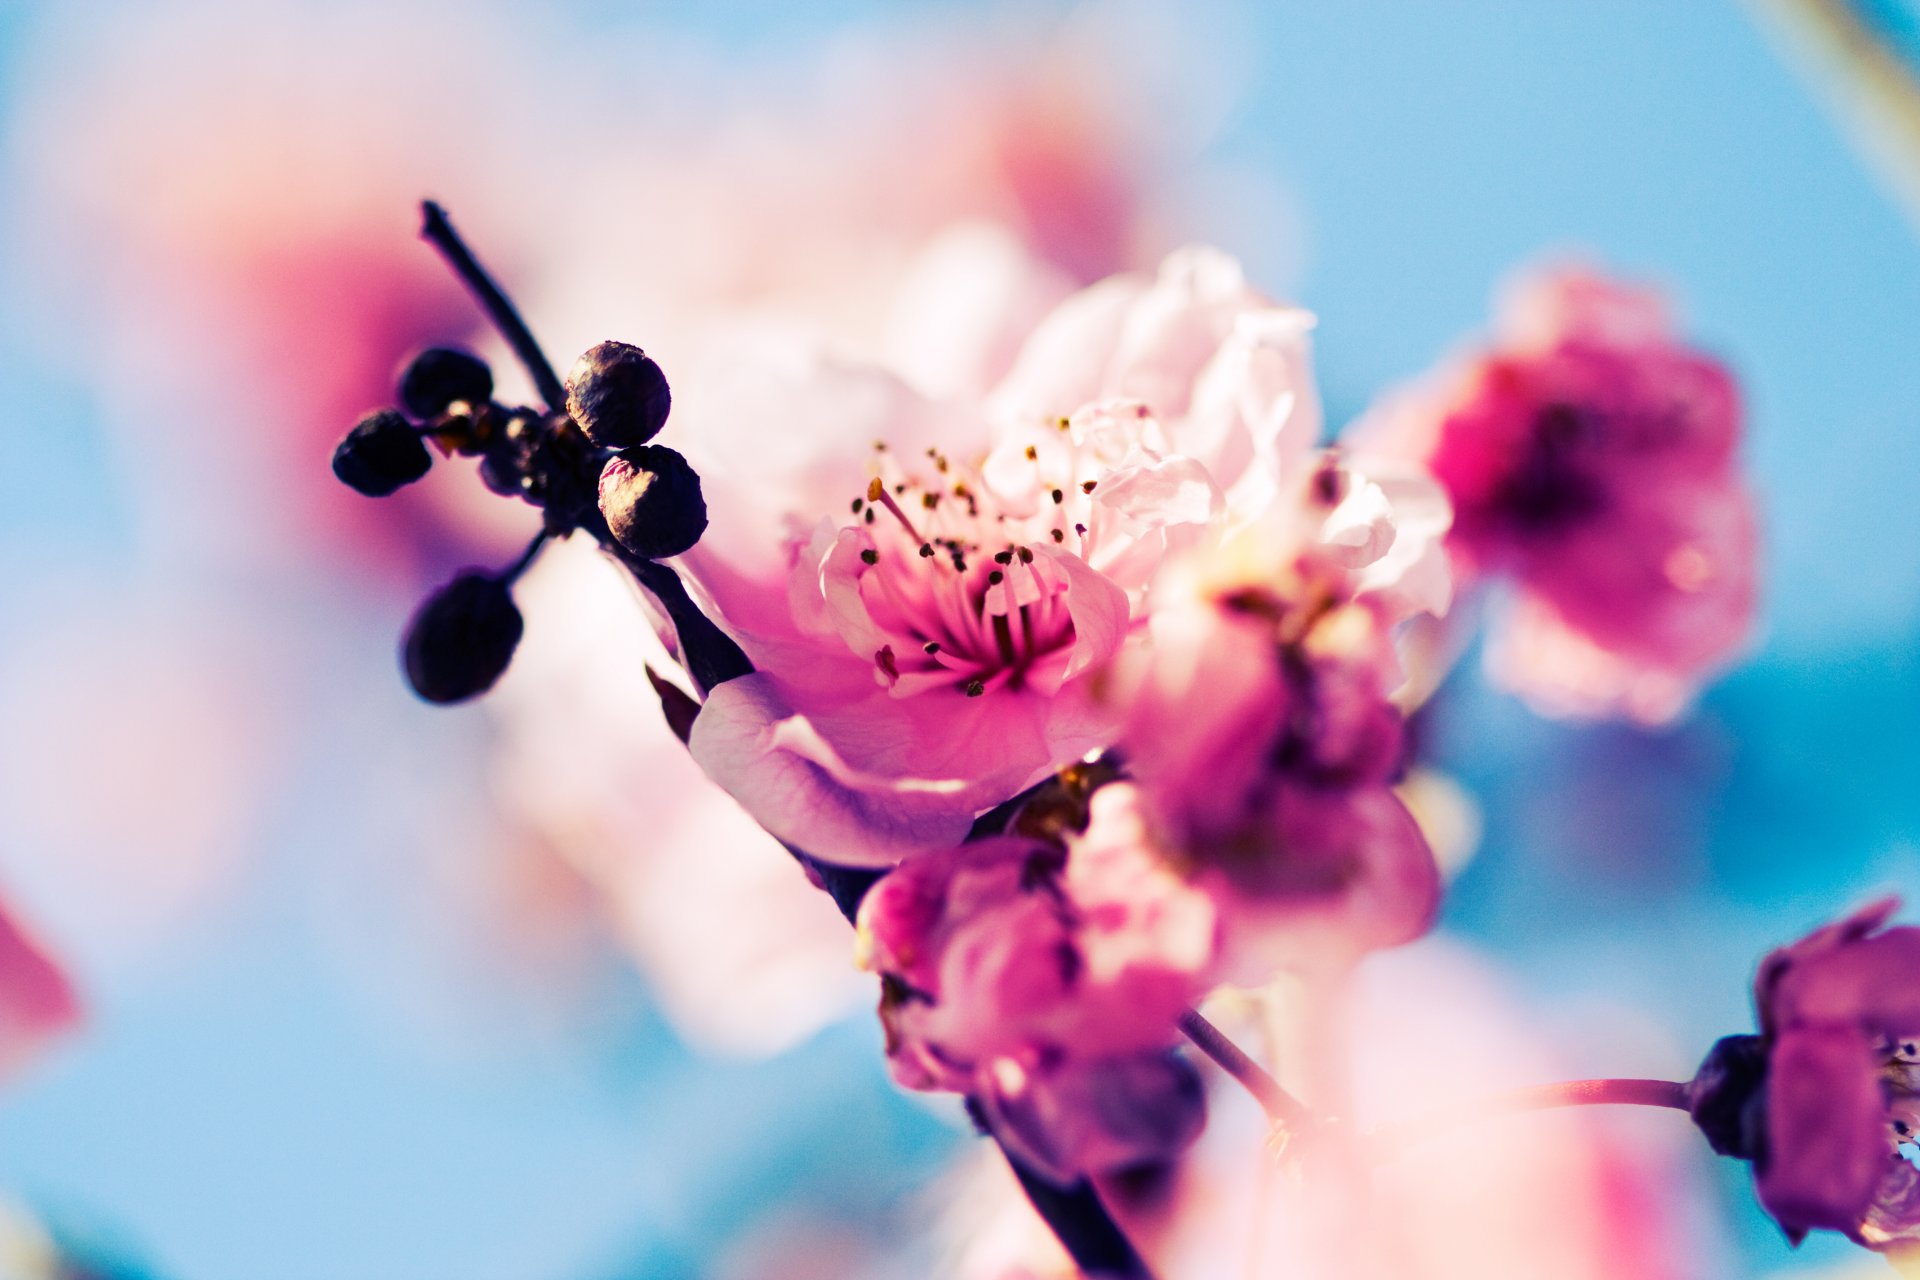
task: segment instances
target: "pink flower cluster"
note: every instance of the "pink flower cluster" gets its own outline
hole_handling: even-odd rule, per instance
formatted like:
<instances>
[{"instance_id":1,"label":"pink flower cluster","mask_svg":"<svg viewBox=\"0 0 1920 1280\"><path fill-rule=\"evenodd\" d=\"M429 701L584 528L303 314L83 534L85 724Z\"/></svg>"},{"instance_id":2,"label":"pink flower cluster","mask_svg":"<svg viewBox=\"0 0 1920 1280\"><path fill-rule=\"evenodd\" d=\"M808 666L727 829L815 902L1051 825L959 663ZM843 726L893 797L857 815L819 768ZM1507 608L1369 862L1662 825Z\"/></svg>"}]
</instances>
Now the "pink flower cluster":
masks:
<instances>
[{"instance_id":1,"label":"pink flower cluster","mask_svg":"<svg viewBox=\"0 0 1920 1280\"><path fill-rule=\"evenodd\" d=\"M867 895L858 917L863 960L884 976L882 1011L893 1074L907 1088L957 1091L975 1097L993 1128L1036 1168L1065 1182L1082 1171L1146 1163L1176 1155L1198 1132L1202 1115L1197 1077L1170 1055L1178 1014L1204 991L1216 948L1216 915L1211 899L1168 870L1146 841L1134 788L1122 782L1093 794L1086 829L1057 839L1011 833L915 859L885 878Z\"/></svg>"},{"instance_id":2,"label":"pink flower cluster","mask_svg":"<svg viewBox=\"0 0 1920 1280\"><path fill-rule=\"evenodd\" d=\"M1734 656L1752 630L1755 607L1755 521L1736 461L1741 412L1734 383L1723 365L1676 339L1657 296L1584 271L1564 270L1522 280L1505 300L1492 346L1435 373L1423 384L1384 403L1359 430L1375 447L1416 458L1446 487L1456 514L1448 545L1464 582L1498 574L1512 581L1516 598L1489 642L1489 667L1495 677L1547 712L1665 721L1684 708L1700 683Z\"/></svg>"},{"instance_id":3,"label":"pink flower cluster","mask_svg":"<svg viewBox=\"0 0 1920 1280\"><path fill-rule=\"evenodd\" d=\"M1319 412L1307 360L1308 315L1259 298L1225 256L1196 248L1173 255L1154 278L1116 277L1070 298L1038 325L1004 379L975 398L935 401L881 371L829 364L776 380L725 418L757 422L776 412L820 448L797 451L781 477L735 465L706 467L715 533L681 561L692 583L758 668L711 690L690 734L693 756L769 830L824 863L899 866L870 892L859 916L867 963L883 974L890 1060L901 1084L967 1094L994 1132L1041 1172L1061 1178L1170 1156L1197 1132L1199 1095L1190 1068L1171 1055L1179 1014L1221 980L1264 982L1279 966L1335 968L1424 931L1436 905L1439 879L1426 840L1393 789L1403 763L1394 630L1411 615L1447 608L1446 499L1418 469L1316 452ZM979 814L1094 752L1111 752L1126 780L1099 787L1071 823L1017 816L1009 833L968 841Z\"/></svg>"}]
</instances>

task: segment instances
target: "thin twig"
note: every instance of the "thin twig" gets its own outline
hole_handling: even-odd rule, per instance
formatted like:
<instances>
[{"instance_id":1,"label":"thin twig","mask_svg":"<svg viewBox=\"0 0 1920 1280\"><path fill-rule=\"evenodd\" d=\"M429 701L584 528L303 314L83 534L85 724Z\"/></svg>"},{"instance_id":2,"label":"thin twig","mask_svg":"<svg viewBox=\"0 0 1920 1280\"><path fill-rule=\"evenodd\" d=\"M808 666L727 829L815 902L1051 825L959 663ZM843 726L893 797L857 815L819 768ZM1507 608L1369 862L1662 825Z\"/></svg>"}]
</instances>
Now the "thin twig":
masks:
<instances>
[{"instance_id":1,"label":"thin twig","mask_svg":"<svg viewBox=\"0 0 1920 1280\"><path fill-rule=\"evenodd\" d=\"M550 412L563 412L566 400L565 387L515 307L479 263L451 225L443 208L432 200L422 201L423 227L420 235L439 251L479 303L527 371Z\"/></svg>"},{"instance_id":2,"label":"thin twig","mask_svg":"<svg viewBox=\"0 0 1920 1280\"><path fill-rule=\"evenodd\" d=\"M1479 1099L1421 1117L1402 1121L1360 1139L1380 1159L1391 1157L1400 1143L1456 1131L1486 1120L1535 1111L1599 1105L1629 1105L1690 1110L1690 1087L1687 1083L1650 1079L1590 1079L1527 1087Z\"/></svg>"},{"instance_id":3,"label":"thin twig","mask_svg":"<svg viewBox=\"0 0 1920 1280\"><path fill-rule=\"evenodd\" d=\"M1295 1126L1311 1117L1311 1109L1291 1095L1276 1079L1213 1024L1196 1010L1188 1009L1178 1019L1179 1028L1198 1048L1250 1092L1271 1121L1281 1125Z\"/></svg>"}]
</instances>

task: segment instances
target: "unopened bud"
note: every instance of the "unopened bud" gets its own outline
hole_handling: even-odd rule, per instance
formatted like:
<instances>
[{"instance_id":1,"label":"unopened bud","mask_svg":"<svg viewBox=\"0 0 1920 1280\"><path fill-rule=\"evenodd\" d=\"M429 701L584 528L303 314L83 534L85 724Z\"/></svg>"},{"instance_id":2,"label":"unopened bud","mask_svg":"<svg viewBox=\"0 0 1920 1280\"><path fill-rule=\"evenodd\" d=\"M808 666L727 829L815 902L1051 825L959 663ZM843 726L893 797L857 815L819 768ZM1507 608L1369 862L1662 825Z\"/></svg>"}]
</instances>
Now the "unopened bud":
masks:
<instances>
[{"instance_id":1,"label":"unopened bud","mask_svg":"<svg viewBox=\"0 0 1920 1280\"><path fill-rule=\"evenodd\" d=\"M451 348L433 348L422 352L409 363L401 376L398 392L402 406L417 419L428 420L443 414L452 403L461 402L476 406L486 404L492 397L493 381L489 367L469 352Z\"/></svg>"},{"instance_id":2,"label":"unopened bud","mask_svg":"<svg viewBox=\"0 0 1920 1280\"><path fill-rule=\"evenodd\" d=\"M488 690L506 669L523 632L523 619L512 599L508 583L497 576L477 571L463 572L426 600L409 625L403 652L405 670L412 687L425 701L443 704L463 701Z\"/></svg>"},{"instance_id":3,"label":"unopened bud","mask_svg":"<svg viewBox=\"0 0 1920 1280\"><path fill-rule=\"evenodd\" d=\"M662 368L639 347L616 341L605 341L588 350L576 361L567 379L567 412L597 447L622 450L644 445L660 431L670 413L671 393Z\"/></svg>"},{"instance_id":4,"label":"unopened bud","mask_svg":"<svg viewBox=\"0 0 1920 1280\"><path fill-rule=\"evenodd\" d=\"M392 410L379 410L364 417L335 448L331 465L337 478L358 492L371 497L383 497L422 477L431 467L431 457L414 428L402 414Z\"/></svg>"},{"instance_id":5,"label":"unopened bud","mask_svg":"<svg viewBox=\"0 0 1920 1280\"><path fill-rule=\"evenodd\" d=\"M683 554L697 543L707 526L707 514L698 475L678 452L662 446L642 446L625 452L607 462L599 481L599 508L615 538L631 553L652 560Z\"/></svg>"}]
</instances>

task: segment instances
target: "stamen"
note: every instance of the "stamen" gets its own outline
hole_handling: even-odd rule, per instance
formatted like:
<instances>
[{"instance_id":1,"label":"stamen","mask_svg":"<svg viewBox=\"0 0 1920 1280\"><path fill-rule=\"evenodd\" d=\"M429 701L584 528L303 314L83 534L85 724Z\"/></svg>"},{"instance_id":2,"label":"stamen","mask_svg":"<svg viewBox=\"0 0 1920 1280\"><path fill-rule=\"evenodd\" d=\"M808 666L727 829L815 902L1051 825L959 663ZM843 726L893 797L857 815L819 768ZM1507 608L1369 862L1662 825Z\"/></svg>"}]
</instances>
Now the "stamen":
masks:
<instances>
[{"instance_id":1,"label":"stamen","mask_svg":"<svg viewBox=\"0 0 1920 1280\"><path fill-rule=\"evenodd\" d=\"M878 476L869 482L867 497L868 501L882 504L903 526L916 543L925 541ZM904 491L905 485L895 485L896 490Z\"/></svg>"}]
</instances>

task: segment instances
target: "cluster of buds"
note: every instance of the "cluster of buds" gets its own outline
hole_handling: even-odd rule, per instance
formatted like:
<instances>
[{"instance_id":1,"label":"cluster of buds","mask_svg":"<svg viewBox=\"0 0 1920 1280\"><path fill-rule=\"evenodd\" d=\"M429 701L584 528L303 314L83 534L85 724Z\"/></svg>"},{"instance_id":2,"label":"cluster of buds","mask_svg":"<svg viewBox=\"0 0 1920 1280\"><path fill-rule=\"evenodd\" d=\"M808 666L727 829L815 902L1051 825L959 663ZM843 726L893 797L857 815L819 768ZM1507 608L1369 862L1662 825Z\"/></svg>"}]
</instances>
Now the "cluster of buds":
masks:
<instances>
[{"instance_id":1,"label":"cluster of buds","mask_svg":"<svg viewBox=\"0 0 1920 1280\"><path fill-rule=\"evenodd\" d=\"M508 667L525 626L511 590L546 541L584 531L642 561L678 556L696 544L707 524L699 477L679 452L649 443L665 424L671 405L670 389L658 363L635 346L609 340L582 354L565 382L565 409L540 410L499 404L490 367L473 353L451 348L429 348L407 363L397 385L398 406L370 411L343 439L332 456L335 476L364 496L385 497L424 476L433 464L428 441L446 455L478 458L480 476L491 492L521 498L541 511L541 529L521 558L500 571L466 569L424 601L407 628L402 662L411 685L422 698L440 704L464 701L490 689Z\"/></svg>"}]
</instances>

